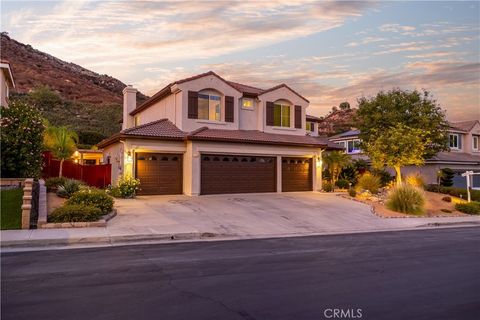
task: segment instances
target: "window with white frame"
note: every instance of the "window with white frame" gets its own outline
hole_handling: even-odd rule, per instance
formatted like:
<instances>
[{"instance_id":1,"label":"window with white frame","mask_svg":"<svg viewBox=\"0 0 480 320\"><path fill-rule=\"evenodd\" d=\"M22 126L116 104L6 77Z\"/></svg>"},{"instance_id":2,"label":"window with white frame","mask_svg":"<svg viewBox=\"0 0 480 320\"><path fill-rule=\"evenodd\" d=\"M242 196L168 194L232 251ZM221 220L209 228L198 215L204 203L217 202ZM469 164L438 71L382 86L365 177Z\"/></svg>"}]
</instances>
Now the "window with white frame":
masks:
<instances>
[{"instance_id":1,"label":"window with white frame","mask_svg":"<svg viewBox=\"0 0 480 320\"><path fill-rule=\"evenodd\" d=\"M339 142L335 142L339 145L346 151L347 147L347 141L337 141Z\"/></svg>"},{"instance_id":2,"label":"window with white frame","mask_svg":"<svg viewBox=\"0 0 480 320\"><path fill-rule=\"evenodd\" d=\"M478 136L472 136L472 149L475 151L479 151L479 139L480 137Z\"/></svg>"},{"instance_id":3,"label":"window with white frame","mask_svg":"<svg viewBox=\"0 0 480 320\"><path fill-rule=\"evenodd\" d=\"M306 130L312 132L314 131L314 123L309 121L307 121L306 124Z\"/></svg>"},{"instance_id":4,"label":"window with white frame","mask_svg":"<svg viewBox=\"0 0 480 320\"><path fill-rule=\"evenodd\" d=\"M210 120L219 121L221 120L221 97L217 95L205 93L198 93L198 119Z\"/></svg>"},{"instance_id":5,"label":"window with white frame","mask_svg":"<svg viewBox=\"0 0 480 320\"><path fill-rule=\"evenodd\" d=\"M458 134L451 134L453 133L449 134L449 144L450 148L455 149L460 149L460 135Z\"/></svg>"},{"instance_id":6,"label":"window with white frame","mask_svg":"<svg viewBox=\"0 0 480 320\"><path fill-rule=\"evenodd\" d=\"M242 108L247 109L252 109L254 108L254 104L253 99L249 98L242 98Z\"/></svg>"},{"instance_id":7,"label":"window with white frame","mask_svg":"<svg viewBox=\"0 0 480 320\"><path fill-rule=\"evenodd\" d=\"M274 126L283 127L290 127L290 105L278 104L274 104Z\"/></svg>"},{"instance_id":8,"label":"window with white frame","mask_svg":"<svg viewBox=\"0 0 480 320\"><path fill-rule=\"evenodd\" d=\"M347 153L357 153L361 152L360 145L360 141L359 139L355 139L353 140L348 140L347 145Z\"/></svg>"}]
</instances>

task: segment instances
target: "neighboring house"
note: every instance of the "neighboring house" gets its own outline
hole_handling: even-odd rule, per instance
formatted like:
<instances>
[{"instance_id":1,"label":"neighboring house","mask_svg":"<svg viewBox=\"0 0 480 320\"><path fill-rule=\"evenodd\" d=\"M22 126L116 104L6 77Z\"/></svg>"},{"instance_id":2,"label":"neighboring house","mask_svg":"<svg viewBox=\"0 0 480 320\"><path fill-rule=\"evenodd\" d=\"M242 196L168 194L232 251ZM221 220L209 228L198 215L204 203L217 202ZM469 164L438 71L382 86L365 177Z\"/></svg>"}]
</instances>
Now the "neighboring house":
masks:
<instances>
[{"instance_id":1,"label":"neighboring house","mask_svg":"<svg viewBox=\"0 0 480 320\"><path fill-rule=\"evenodd\" d=\"M328 149L338 149L336 145L323 138L306 136L306 111L309 101L286 85L282 84L265 90L225 80L213 72L208 72L193 77L173 82L162 89L141 105L136 106L136 89L129 86L124 89L123 131L99 143L104 152L104 163L112 163L112 181L125 174L131 174L140 179L142 194L184 194L188 195L234 193L321 190L321 153Z\"/></svg>"},{"instance_id":2,"label":"neighboring house","mask_svg":"<svg viewBox=\"0 0 480 320\"><path fill-rule=\"evenodd\" d=\"M84 165L99 165L103 164L103 150L81 149L77 149L72 157L75 163L76 163Z\"/></svg>"},{"instance_id":3,"label":"neighboring house","mask_svg":"<svg viewBox=\"0 0 480 320\"><path fill-rule=\"evenodd\" d=\"M480 171L480 120L470 120L472 121L454 122L450 122L449 135L450 152L440 152L435 156L425 161L425 165L420 167L414 166L407 166L402 169L402 173L406 175L414 173L419 173L425 178L427 183L436 183L437 179L437 172L443 168L451 168L457 173L454 179L454 185L460 187L466 187L466 179L460 175L467 170ZM339 144L348 154L352 155L352 159L360 159L369 160L367 156L363 154L359 146L360 142L359 136L360 130L351 130L331 137L329 137L330 141ZM480 176L474 176L474 186L480 186Z\"/></svg>"},{"instance_id":4,"label":"neighboring house","mask_svg":"<svg viewBox=\"0 0 480 320\"><path fill-rule=\"evenodd\" d=\"M0 63L1 70L0 74L0 106L8 106L10 90L15 88L15 83L12 71L9 62L5 60L1 60Z\"/></svg>"}]
</instances>

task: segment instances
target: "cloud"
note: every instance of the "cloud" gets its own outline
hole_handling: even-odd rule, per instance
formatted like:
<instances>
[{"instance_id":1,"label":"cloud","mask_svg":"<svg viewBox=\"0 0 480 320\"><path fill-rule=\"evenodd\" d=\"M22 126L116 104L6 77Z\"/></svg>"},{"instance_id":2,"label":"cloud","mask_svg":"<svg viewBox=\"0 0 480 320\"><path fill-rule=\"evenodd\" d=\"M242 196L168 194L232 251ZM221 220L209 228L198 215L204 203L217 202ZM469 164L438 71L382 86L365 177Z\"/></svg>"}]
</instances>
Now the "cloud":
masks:
<instances>
[{"instance_id":1,"label":"cloud","mask_svg":"<svg viewBox=\"0 0 480 320\"><path fill-rule=\"evenodd\" d=\"M259 5L255 2L245 1L241 2L217 1L205 3L201 2L142 2L132 1L112 2L108 1L102 2L75 1L61 3L53 7L51 11L41 15L31 11L16 11L5 17L4 28L10 31L13 37L23 42L32 43L41 50L51 53L61 58L78 63L103 72L107 72L130 65L209 58L266 46L328 30L340 26L350 17L360 16L364 10L373 5L368 2L264 1ZM15 23L21 17L22 24Z\"/></svg>"},{"instance_id":2,"label":"cloud","mask_svg":"<svg viewBox=\"0 0 480 320\"><path fill-rule=\"evenodd\" d=\"M355 47L360 45L364 45L372 43L387 41L386 40L385 38L377 37L365 37L367 38L363 38L361 41L357 42L351 42L346 45L348 47Z\"/></svg>"},{"instance_id":3,"label":"cloud","mask_svg":"<svg viewBox=\"0 0 480 320\"><path fill-rule=\"evenodd\" d=\"M416 28L412 26L409 26L397 24L382 24L378 29L383 32L389 32L398 33L414 31Z\"/></svg>"}]
</instances>

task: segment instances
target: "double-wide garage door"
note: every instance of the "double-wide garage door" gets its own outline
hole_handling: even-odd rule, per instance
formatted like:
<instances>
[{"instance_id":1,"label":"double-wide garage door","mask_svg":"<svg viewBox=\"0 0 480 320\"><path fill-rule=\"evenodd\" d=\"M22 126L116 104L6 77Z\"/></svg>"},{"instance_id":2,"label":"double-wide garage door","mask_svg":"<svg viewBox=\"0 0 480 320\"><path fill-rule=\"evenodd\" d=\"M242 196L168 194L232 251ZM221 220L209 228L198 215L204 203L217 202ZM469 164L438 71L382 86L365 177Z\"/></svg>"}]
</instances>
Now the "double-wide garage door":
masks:
<instances>
[{"instance_id":1,"label":"double-wide garage door","mask_svg":"<svg viewBox=\"0 0 480 320\"><path fill-rule=\"evenodd\" d=\"M247 156L227 155L213 155L203 154L201 160L201 194L247 193L276 192L276 157Z\"/></svg>"},{"instance_id":2,"label":"double-wide garage door","mask_svg":"<svg viewBox=\"0 0 480 320\"><path fill-rule=\"evenodd\" d=\"M183 156L179 154L142 153L136 153L136 177L141 181L139 194L151 195L156 194L160 195L165 194L182 194L183 168Z\"/></svg>"}]
</instances>

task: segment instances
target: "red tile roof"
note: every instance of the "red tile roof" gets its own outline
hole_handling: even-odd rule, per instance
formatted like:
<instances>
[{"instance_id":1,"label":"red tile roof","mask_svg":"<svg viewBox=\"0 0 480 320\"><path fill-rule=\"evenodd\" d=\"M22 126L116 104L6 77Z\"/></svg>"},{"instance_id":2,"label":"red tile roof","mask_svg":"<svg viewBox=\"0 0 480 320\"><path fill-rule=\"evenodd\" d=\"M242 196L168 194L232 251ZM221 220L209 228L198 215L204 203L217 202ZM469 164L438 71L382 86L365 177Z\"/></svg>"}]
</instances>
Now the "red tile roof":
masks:
<instances>
[{"instance_id":1,"label":"red tile roof","mask_svg":"<svg viewBox=\"0 0 480 320\"><path fill-rule=\"evenodd\" d=\"M143 103L131 112L130 113L132 116L147 108L156 102L171 94L171 87L176 84L180 84L186 82L212 75L216 77L241 93L246 96L256 97L262 94L273 91L282 87L285 87L304 100L309 103L309 100L308 100L289 87L285 84L281 84L265 90L256 87L250 86L235 82L226 80L211 70L207 72L190 77L175 81L169 84L156 93L150 98Z\"/></svg>"},{"instance_id":2,"label":"red tile roof","mask_svg":"<svg viewBox=\"0 0 480 320\"><path fill-rule=\"evenodd\" d=\"M475 124L480 122L479 120L469 120L471 121L454 122L450 122L450 126L453 130L454 129L461 131L465 131L467 132L471 130L475 125Z\"/></svg>"},{"instance_id":3,"label":"red tile roof","mask_svg":"<svg viewBox=\"0 0 480 320\"><path fill-rule=\"evenodd\" d=\"M214 141L265 144L316 147L334 149L341 149L341 147L328 141L328 139L321 137L268 133L255 130L235 130L211 129L203 127L189 133L182 131L166 118L124 130L100 142L98 146L103 148L122 139L131 138L165 140L195 140Z\"/></svg>"}]
</instances>

